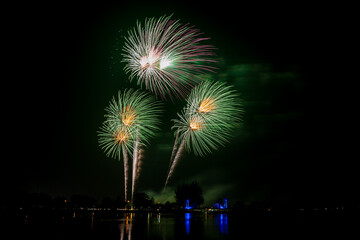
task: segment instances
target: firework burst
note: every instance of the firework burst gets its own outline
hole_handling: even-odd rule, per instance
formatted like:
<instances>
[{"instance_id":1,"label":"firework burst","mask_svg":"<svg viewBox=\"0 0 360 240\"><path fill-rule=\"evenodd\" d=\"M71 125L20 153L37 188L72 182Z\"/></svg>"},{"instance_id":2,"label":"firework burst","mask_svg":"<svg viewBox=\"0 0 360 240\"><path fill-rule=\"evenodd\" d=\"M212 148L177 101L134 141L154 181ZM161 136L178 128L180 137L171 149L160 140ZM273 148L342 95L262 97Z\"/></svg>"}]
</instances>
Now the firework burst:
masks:
<instances>
[{"instance_id":1,"label":"firework burst","mask_svg":"<svg viewBox=\"0 0 360 240\"><path fill-rule=\"evenodd\" d=\"M166 186L184 149L192 151L197 155L203 156L209 153L213 150L217 150L219 146L223 146L231 138L232 132L236 124L241 120L242 110L238 94L233 90L231 86L227 86L223 83L207 81L202 83L193 89L187 100L187 105L179 115L179 119L175 119L173 129L175 129L176 136L172 156L170 160L169 172L165 185Z\"/></svg>"},{"instance_id":2,"label":"firework burst","mask_svg":"<svg viewBox=\"0 0 360 240\"><path fill-rule=\"evenodd\" d=\"M145 20L144 27L137 21L137 27L128 32L123 49L123 60L126 64L125 69L126 73L130 73L130 80L137 78L137 85L144 85L150 91L164 99L166 95L178 97L184 97L196 84L202 80L201 75L207 72L214 70L214 67L208 66L208 62L215 62L212 58L214 46L208 45L203 45L201 42L209 38L201 38L199 30L195 29L187 24L183 25L177 20L170 20L171 16L163 16L158 19L152 18Z\"/></svg>"},{"instance_id":3,"label":"firework burst","mask_svg":"<svg viewBox=\"0 0 360 240\"><path fill-rule=\"evenodd\" d=\"M122 155L124 163L124 169L125 201L127 201L127 194L129 159L128 153L133 156L132 197L133 196L135 184L140 147L148 144L150 139L154 136L156 131L159 130L159 115L161 112L161 104L150 95L141 91L129 89L124 91L124 93L118 91L118 98L113 97L109 105L106 109L105 120L98 133L100 146L105 152L107 156L119 159L120 161Z\"/></svg>"}]
</instances>

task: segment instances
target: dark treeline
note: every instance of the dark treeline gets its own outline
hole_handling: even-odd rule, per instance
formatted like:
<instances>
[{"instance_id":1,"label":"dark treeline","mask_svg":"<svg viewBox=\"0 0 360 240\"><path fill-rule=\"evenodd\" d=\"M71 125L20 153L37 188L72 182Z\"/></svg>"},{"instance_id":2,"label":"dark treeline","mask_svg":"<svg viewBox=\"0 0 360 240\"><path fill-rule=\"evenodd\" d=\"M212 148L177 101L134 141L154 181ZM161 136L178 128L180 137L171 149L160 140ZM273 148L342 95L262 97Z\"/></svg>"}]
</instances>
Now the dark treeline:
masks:
<instances>
[{"instance_id":1,"label":"dark treeline","mask_svg":"<svg viewBox=\"0 0 360 240\"><path fill-rule=\"evenodd\" d=\"M42 193L19 193L2 197L0 203L1 211L5 211L33 209L75 209L102 208L108 210L124 209L125 207L130 209L130 206L138 210L145 210L168 211L182 209L184 208L184 199L193 199L184 193L182 185L177 191L176 202L156 203L153 198L145 193L135 193L133 203L126 203L119 197L114 198L106 197L99 201L92 197L84 195L76 194L69 197L59 196L55 197ZM308 202L294 201L290 202L264 201L255 201L247 203L240 201L230 202L227 210L232 212L241 213L250 213L255 214L264 212L271 213L275 212L279 213L294 212L308 212L343 211L347 210L350 211L360 212L360 204L355 202L329 201L323 202ZM216 208L216 203L222 203L222 199L220 199L212 205L203 206L203 197L194 204L194 208L203 209Z\"/></svg>"},{"instance_id":2,"label":"dark treeline","mask_svg":"<svg viewBox=\"0 0 360 240\"><path fill-rule=\"evenodd\" d=\"M42 193L29 193L23 192L7 196L2 197L1 202L1 210L12 209L43 208L82 208L101 207L106 208L113 207L124 208L125 202L118 197L116 199L112 199L108 197L103 198L100 202L94 198L86 195L79 194L75 194L69 197L62 196L52 197L50 195Z\"/></svg>"},{"instance_id":3,"label":"dark treeline","mask_svg":"<svg viewBox=\"0 0 360 240\"><path fill-rule=\"evenodd\" d=\"M334 201L330 199L322 201L302 201L304 200L283 202L275 201L260 201L246 202L240 201L228 202L226 199L226 207L225 205L224 198L220 198L215 202L205 206L202 188L197 182L191 182L193 183L180 185L175 189L174 194L176 201L171 203L169 202L164 203L156 202L153 197L141 192L135 193L133 202L125 202L119 197L113 198L105 197L99 201L92 197L79 194L75 194L69 197L60 196L54 197L41 193L29 193L23 192L10 195L5 195L1 198L0 207L1 212L9 214L19 212L25 213L29 212L46 211L68 211L72 212L77 210L86 211L91 211L95 210L106 211L130 210L162 212L180 212L185 209L186 201L191 210L197 210L213 212L217 212L221 211L246 216L274 215L303 214L336 214L349 213L359 215L360 211L360 203L355 201Z\"/></svg>"}]
</instances>

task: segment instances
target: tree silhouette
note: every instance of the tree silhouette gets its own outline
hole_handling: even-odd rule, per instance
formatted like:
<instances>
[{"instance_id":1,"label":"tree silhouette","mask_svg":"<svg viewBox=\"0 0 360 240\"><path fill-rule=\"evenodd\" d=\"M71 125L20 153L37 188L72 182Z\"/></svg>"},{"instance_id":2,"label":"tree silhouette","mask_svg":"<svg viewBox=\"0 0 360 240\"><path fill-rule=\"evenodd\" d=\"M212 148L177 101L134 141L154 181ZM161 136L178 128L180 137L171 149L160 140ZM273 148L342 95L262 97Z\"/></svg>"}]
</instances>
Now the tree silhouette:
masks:
<instances>
[{"instance_id":1,"label":"tree silhouette","mask_svg":"<svg viewBox=\"0 0 360 240\"><path fill-rule=\"evenodd\" d=\"M101 206L106 208L110 208L114 206L114 202L112 201L110 197L106 197L102 199Z\"/></svg>"},{"instance_id":2,"label":"tree silhouette","mask_svg":"<svg viewBox=\"0 0 360 240\"><path fill-rule=\"evenodd\" d=\"M154 199L145 193L135 193L133 203L136 208L140 209L144 208L148 208L152 206L154 203Z\"/></svg>"},{"instance_id":3,"label":"tree silhouette","mask_svg":"<svg viewBox=\"0 0 360 240\"><path fill-rule=\"evenodd\" d=\"M89 196L79 194L75 194L71 196L70 201L74 207L92 207L96 205L97 203L97 201L93 198Z\"/></svg>"},{"instance_id":4,"label":"tree silhouette","mask_svg":"<svg viewBox=\"0 0 360 240\"><path fill-rule=\"evenodd\" d=\"M202 190L198 182L193 182L190 184L183 184L177 187L175 191L175 193L176 203L180 206L185 206L185 203L188 198L191 206L199 206L204 203L204 200Z\"/></svg>"}]
</instances>

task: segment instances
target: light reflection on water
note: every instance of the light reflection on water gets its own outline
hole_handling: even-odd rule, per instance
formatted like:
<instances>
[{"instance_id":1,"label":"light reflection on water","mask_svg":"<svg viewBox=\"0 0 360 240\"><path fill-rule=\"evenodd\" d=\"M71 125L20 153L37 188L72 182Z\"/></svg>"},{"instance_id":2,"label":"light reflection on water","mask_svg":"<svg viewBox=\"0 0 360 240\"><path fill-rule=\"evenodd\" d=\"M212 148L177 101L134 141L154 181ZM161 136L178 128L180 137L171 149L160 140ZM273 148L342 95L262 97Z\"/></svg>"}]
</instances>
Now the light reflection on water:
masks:
<instances>
[{"instance_id":1,"label":"light reflection on water","mask_svg":"<svg viewBox=\"0 0 360 240\"><path fill-rule=\"evenodd\" d=\"M200 225L207 225L208 228L212 228L213 231L209 231L210 234L218 233L215 235L228 235L228 218L227 214L219 214L211 215L210 217L206 214L200 216L196 214L192 213L184 213L184 218L180 218L173 216L166 216L166 215L162 217L160 213L156 214L148 213L145 218L146 228L145 226L141 226L141 222L138 223L135 214L130 214L126 214L124 218L120 219L119 229L120 233L120 240L125 240L138 239L133 233L134 224L136 229L146 229L146 237L157 236L161 236L162 239L174 239L175 235L177 237L181 236L181 232L179 232L179 228L178 224L182 222L185 226L184 231L184 238L186 234L186 236L191 237L193 235L193 231L197 236L204 234L205 236L205 227L203 230Z\"/></svg>"},{"instance_id":2,"label":"light reflection on water","mask_svg":"<svg viewBox=\"0 0 360 240\"><path fill-rule=\"evenodd\" d=\"M132 221L135 214L131 213L126 213L123 219L120 219L121 223L119 224L120 236L120 240L122 240L126 239L131 240L132 232L133 223ZM126 237L128 238L125 238Z\"/></svg>"},{"instance_id":3,"label":"light reflection on water","mask_svg":"<svg viewBox=\"0 0 360 240\"><path fill-rule=\"evenodd\" d=\"M191 213L185 213L185 229L187 234L189 235L190 231L190 225Z\"/></svg>"},{"instance_id":4,"label":"light reflection on water","mask_svg":"<svg viewBox=\"0 0 360 240\"><path fill-rule=\"evenodd\" d=\"M240 239L251 235L251 239L256 238L274 236L288 236L293 232L301 233L304 239L315 231L319 234L332 233L327 231L329 226L343 235L344 229L348 230L357 229L352 226L353 222L349 222L342 216L330 218L326 214L321 218L313 219L313 215L305 216L296 216L298 219L280 216L278 217L269 215L265 216L242 216L238 214L203 213L199 212L182 213L177 214L173 213L153 213L139 212L135 213L88 211L77 211L75 214L71 211L59 214L52 212L25 213L11 220L17 221L17 225L18 231L12 232L14 235L13 239L51 239L56 240L85 239L89 240L96 239L106 240L107 239L137 240L156 239L168 240L205 239ZM319 219L324 221L323 225L318 224ZM357 231L355 235L359 235Z\"/></svg>"},{"instance_id":5,"label":"light reflection on water","mask_svg":"<svg viewBox=\"0 0 360 240\"><path fill-rule=\"evenodd\" d=\"M227 214L219 214L217 217L217 225L220 229L221 234L229 235L228 234L228 219Z\"/></svg>"},{"instance_id":6,"label":"light reflection on water","mask_svg":"<svg viewBox=\"0 0 360 240\"><path fill-rule=\"evenodd\" d=\"M191 212L178 214L164 213L114 213L111 215L98 212L82 212L72 212L66 215L59 215L52 217L57 221L49 222L49 218L34 219L34 216L24 215L23 226L25 227L23 232L25 236L50 234L45 231L54 232L63 232L63 235L59 235L57 239L80 239L72 236L92 236L87 239L118 239L122 240L155 239L209 239L228 239L227 235L229 234L228 225L228 218L227 214L207 214L199 212ZM36 227L46 222L51 228Z\"/></svg>"}]
</instances>

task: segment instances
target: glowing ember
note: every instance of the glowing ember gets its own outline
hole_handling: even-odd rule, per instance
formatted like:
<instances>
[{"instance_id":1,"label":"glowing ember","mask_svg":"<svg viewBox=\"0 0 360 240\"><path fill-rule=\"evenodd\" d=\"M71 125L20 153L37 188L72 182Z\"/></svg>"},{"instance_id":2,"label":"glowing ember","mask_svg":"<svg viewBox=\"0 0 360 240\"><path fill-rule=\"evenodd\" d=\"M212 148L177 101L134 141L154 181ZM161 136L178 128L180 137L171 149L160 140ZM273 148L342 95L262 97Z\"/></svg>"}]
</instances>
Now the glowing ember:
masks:
<instances>
[{"instance_id":1,"label":"glowing ember","mask_svg":"<svg viewBox=\"0 0 360 240\"><path fill-rule=\"evenodd\" d=\"M190 121L190 125L189 127L193 130L197 130L201 129L202 125L202 120L198 117L193 117Z\"/></svg>"},{"instance_id":2,"label":"glowing ember","mask_svg":"<svg viewBox=\"0 0 360 240\"><path fill-rule=\"evenodd\" d=\"M122 129L120 130L116 133L115 138L114 138L116 142L120 144L120 143L124 142L128 139L129 135L125 130Z\"/></svg>"},{"instance_id":3,"label":"glowing ember","mask_svg":"<svg viewBox=\"0 0 360 240\"><path fill-rule=\"evenodd\" d=\"M215 109L215 105L214 100L210 98L207 98L205 99L200 103L199 110L200 113L205 113L213 111Z\"/></svg>"},{"instance_id":4,"label":"glowing ember","mask_svg":"<svg viewBox=\"0 0 360 240\"><path fill-rule=\"evenodd\" d=\"M140 61L139 61L142 68L155 67L157 67L155 66L160 64L158 63L160 59L158 58L160 58L159 54L155 51L154 50L150 50L147 56L144 56L140 58ZM157 63L159 64L156 64Z\"/></svg>"},{"instance_id":5,"label":"glowing ember","mask_svg":"<svg viewBox=\"0 0 360 240\"><path fill-rule=\"evenodd\" d=\"M127 106L125 110L121 115L123 124L127 126L131 125L134 121L136 117L136 114L135 114L133 109L129 106Z\"/></svg>"}]
</instances>

